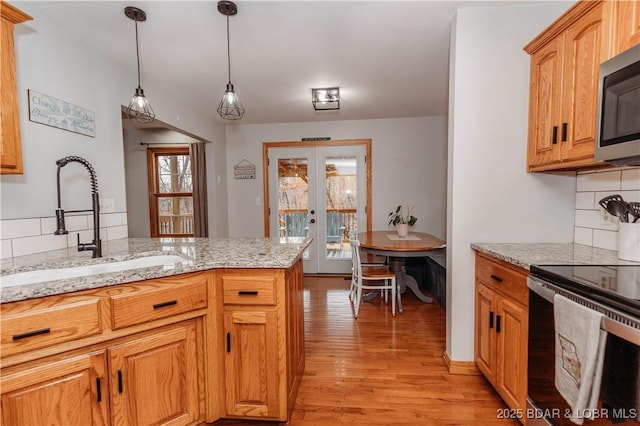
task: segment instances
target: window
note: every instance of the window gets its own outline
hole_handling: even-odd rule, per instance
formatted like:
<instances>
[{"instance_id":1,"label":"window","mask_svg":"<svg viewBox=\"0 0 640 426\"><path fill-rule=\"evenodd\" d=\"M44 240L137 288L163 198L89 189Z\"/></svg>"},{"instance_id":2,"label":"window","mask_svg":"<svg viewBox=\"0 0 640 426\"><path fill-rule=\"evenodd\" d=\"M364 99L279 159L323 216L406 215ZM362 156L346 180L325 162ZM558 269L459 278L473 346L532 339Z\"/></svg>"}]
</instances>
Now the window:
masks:
<instances>
[{"instance_id":1,"label":"window","mask_svg":"<svg viewBox=\"0 0 640 426\"><path fill-rule=\"evenodd\" d=\"M147 161L149 181L149 196L151 237L182 237L194 235L193 224L193 190L189 149L186 145L185 147L153 148L147 148Z\"/></svg>"}]
</instances>

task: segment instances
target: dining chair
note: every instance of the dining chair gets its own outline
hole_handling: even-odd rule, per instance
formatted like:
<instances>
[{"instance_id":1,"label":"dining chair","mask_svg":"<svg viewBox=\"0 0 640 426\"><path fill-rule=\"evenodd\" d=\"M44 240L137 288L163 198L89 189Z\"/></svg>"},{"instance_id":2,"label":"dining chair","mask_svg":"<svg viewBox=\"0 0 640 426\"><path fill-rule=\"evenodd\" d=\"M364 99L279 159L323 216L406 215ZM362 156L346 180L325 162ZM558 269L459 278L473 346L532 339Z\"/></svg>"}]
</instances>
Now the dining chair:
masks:
<instances>
[{"instance_id":1,"label":"dining chair","mask_svg":"<svg viewBox=\"0 0 640 426\"><path fill-rule=\"evenodd\" d=\"M352 251L352 277L349 295L349 299L354 305L354 318L358 319L359 310L362 299L362 290L379 290L386 303L388 303L389 290L391 293L392 316L395 316L397 286L396 285L396 275L387 265L379 264L370 265L361 263L360 248L360 241L356 238L352 236L350 243ZM372 281L372 284L364 284L368 281Z\"/></svg>"}]
</instances>

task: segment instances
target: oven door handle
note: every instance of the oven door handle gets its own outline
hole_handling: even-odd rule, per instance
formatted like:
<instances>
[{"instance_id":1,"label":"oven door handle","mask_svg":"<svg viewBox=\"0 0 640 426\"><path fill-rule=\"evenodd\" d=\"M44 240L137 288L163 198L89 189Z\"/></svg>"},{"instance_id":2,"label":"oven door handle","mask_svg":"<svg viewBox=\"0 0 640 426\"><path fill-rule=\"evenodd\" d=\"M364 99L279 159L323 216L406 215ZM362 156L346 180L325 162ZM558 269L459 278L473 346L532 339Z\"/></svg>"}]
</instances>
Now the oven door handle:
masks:
<instances>
[{"instance_id":1,"label":"oven door handle","mask_svg":"<svg viewBox=\"0 0 640 426\"><path fill-rule=\"evenodd\" d=\"M555 293L552 291L542 286L543 281L541 281L533 277L529 276L527 279L527 285L529 289L537 294L552 304L554 303L554 297Z\"/></svg>"}]
</instances>

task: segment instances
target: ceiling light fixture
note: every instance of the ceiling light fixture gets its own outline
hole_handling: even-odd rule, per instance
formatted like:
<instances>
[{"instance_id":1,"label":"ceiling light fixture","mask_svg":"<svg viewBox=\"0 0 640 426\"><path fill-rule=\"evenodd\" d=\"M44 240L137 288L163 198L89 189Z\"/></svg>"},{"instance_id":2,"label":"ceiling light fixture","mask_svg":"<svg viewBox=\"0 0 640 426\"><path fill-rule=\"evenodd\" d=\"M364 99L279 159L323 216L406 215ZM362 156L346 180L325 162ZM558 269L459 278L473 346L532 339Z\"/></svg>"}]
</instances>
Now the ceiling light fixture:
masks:
<instances>
[{"instance_id":1,"label":"ceiling light fixture","mask_svg":"<svg viewBox=\"0 0 640 426\"><path fill-rule=\"evenodd\" d=\"M340 100L339 87L334 87L330 88L312 88L312 103L315 110L336 110L340 109Z\"/></svg>"},{"instance_id":2,"label":"ceiling light fixture","mask_svg":"<svg viewBox=\"0 0 640 426\"><path fill-rule=\"evenodd\" d=\"M235 92L233 84L231 83L230 72L229 23L229 17L237 14L237 5L231 1L222 0L217 3L218 11L222 14L226 16L227 24L227 42L228 64L228 81L224 95L217 109L217 111L223 119L234 120L241 119L245 112L244 108Z\"/></svg>"},{"instance_id":3,"label":"ceiling light fixture","mask_svg":"<svg viewBox=\"0 0 640 426\"><path fill-rule=\"evenodd\" d=\"M136 44L137 67L138 85L135 91L134 95L125 112L127 117L141 123L149 123L153 122L155 118L155 114L148 100L144 95L144 91L141 87L140 80L140 65L138 41L138 22L146 21L146 13L142 10L138 8L129 6L124 8L124 14L135 22Z\"/></svg>"}]
</instances>

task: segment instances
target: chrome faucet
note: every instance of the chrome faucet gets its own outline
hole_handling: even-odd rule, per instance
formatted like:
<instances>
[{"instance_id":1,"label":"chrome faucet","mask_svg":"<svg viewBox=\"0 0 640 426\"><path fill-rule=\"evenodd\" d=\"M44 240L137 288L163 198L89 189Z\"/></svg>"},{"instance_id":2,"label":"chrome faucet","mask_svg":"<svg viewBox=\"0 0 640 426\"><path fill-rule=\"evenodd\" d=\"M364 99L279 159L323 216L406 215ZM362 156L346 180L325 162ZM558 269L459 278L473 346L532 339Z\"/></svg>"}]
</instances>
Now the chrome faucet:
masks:
<instances>
[{"instance_id":1,"label":"chrome faucet","mask_svg":"<svg viewBox=\"0 0 640 426\"><path fill-rule=\"evenodd\" d=\"M56 215L57 229L53 235L65 235L69 233L65 228L65 211L61 208L60 175L61 168L72 162L77 162L83 165L88 171L90 175L92 198L92 209L67 211L67 213L93 212L93 224L94 238L92 243L80 243L80 237L77 233L78 247L78 251L83 251L92 250L92 258L102 257L102 251L100 235L99 212L99 200L97 179L96 174L94 169L88 161L78 156L68 156L56 161L58 166L57 173L57 197L58 207L56 210Z\"/></svg>"}]
</instances>

